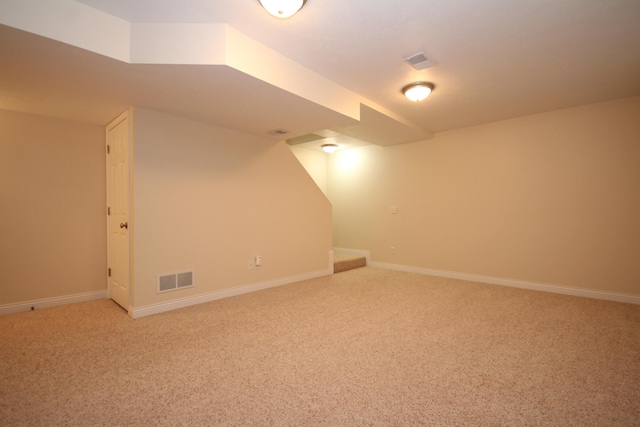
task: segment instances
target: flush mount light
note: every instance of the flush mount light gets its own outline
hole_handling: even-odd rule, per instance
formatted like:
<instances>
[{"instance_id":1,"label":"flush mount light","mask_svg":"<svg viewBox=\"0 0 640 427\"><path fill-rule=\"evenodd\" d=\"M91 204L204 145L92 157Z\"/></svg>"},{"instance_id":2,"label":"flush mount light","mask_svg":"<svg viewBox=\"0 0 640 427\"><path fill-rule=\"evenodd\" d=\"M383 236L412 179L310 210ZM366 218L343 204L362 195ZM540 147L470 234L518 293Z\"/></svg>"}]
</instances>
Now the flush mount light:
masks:
<instances>
[{"instance_id":1,"label":"flush mount light","mask_svg":"<svg viewBox=\"0 0 640 427\"><path fill-rule=\"evenodd\" d=\"M258 0L268 13L275 17L280 19L284 19L288 18L292 16L300 10L305 4L307 0Z\"/></svg>"},{"instance_id":2,"label":"flush mount light","mask_svg":"<svg viewBox=\"0 0 640 427\"><path fill-rule=\"evenodd\" d=\"M424 100L431 92L434 89L434 85L432 83L424 82L417 82L407 85L401 89L402 91L407 98L412 101L417 102Z\"/></svg>"},{"instance_id":3,"label":"flush mount light","mask_svg":"<svg viewBox=\"0 0 640 427\"><path fill-rule=\"evenodd\" d=\"M336 144L330 143L332 144L322 144L321 147L324 152L329 153L333 153L340 147Z\"/></svg>"}]
</instances>

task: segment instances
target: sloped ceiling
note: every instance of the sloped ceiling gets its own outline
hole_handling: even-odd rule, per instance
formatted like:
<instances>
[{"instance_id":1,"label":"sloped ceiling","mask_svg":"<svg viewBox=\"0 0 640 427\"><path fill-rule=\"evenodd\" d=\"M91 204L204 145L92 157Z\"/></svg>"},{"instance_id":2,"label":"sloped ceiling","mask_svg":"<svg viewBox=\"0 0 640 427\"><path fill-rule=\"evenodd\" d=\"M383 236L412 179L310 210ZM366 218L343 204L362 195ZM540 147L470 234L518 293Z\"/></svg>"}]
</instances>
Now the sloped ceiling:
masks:
<instances>
[{"instance_id":1,"label":"sloped ceiling","mask_svg":"<svg viewBox=\"0 0 640 427\"><path fill-rule=\"evenodd\" d=\"M636 0L580 0L515 2L504 0L473 1L397 0L390 2L363 0L310 0L295 17L282 21L271 18L255 0L3 0L0 5L0 107L103 125L131 104L262 135L274 129L286 129L292 138L315 132L331 131L384 146L428 138L432 133L594 102L640 95L640 3ZM431 81L437 87L427 100L417 104L407 101L400 92L402 85L419 80ZM402 59L423 51L437 64L422 71L415 70ZM202 35L226 27L224 46Z\"/></svg>"}]
</instances>

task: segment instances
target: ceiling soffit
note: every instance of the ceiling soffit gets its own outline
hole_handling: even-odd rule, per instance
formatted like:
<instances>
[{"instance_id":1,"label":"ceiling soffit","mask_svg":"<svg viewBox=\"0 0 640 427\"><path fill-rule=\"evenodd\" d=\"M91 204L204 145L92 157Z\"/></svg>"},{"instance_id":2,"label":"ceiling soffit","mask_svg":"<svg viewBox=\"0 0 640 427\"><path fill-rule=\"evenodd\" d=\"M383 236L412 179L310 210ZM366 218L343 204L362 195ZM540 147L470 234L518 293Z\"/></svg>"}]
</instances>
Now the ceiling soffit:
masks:
<instances>
[{"instance_id":1,"label":"ceiling soffit","mask_svg":"<svg viewBox=\"0 0 640 427\"><path fill-rule=\"evenodd\" d=\"M226 24L186 23L171 24L161 23L131 23L85 5L68 0L53 0L46 2L30 0L7 0L0 3L0 23L70 45L129 64L165 67L169 65L178 65L188 71L192 66L215 65L227 66L267 85L293 95L296 100L293 107L303 99L313 104L310 110L329 109L319 126L379 145L390 145L430 138L432 134L376 106L372 102L276 52ZM279 96L280 106L274 106L275 99L256 100L256 105L286 110L289 97ZM206 115L195 106L184 105L182 109L195 110L186 115L195 118ZM255 133L256 129L248 122L253 119L244 115L241 120L247 124L243 130ZM249 108L259 123L261 115L270 113ZM172 111L168 105L161 110L180 115L180 111ZM260 130L263 133L283 125L274 122L272 128ZM298 132L312 132L319 129L301 128ZM332 114L338 119L332 123L326 121ZM241 92L248 87L234 86L235 91ZM206 77L199 77L194 82L201 81L206 84ZM256 89L256 96L262 91Z\"/></svg>"}]
</instances>

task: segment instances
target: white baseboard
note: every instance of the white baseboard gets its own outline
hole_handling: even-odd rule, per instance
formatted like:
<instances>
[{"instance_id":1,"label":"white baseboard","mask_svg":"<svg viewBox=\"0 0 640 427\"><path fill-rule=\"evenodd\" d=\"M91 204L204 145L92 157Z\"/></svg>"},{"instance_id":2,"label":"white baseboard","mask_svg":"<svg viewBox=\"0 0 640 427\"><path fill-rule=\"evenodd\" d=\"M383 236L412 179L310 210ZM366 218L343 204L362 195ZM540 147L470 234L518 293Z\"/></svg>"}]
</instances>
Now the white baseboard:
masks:
<instances>
[{"instance_id":1,"label":"white baseboard","mask_svg":"<svg viewBox=\"0 0 640 427\"><path fill-rule=\"evenodd\" d=\"M235 296L284 285L301 281L325 276L333 274L333 267L330 269L275 280L247 285L234 288L211 292L199 295L179 299L130 309L129 313L133 319L170 311L177 309L221 299Z\"/></svg>"},{"instance_id":2,"label":"white baseboard","mask_svg":"<svg viewBox=\"0 0 640 427\"><path fill-rule=\"evenodd\" d=\"M366 250L353 249L345 248L340 248L334 247L333 250L335 252L341 252L356 255L361 256L366 258L366 265L370 265L371 263L371 258L370 251Z\"/></svg>"},{"instance_id":3,"label":"white baseboard","mask_svg":"<svg viewBox=\"0 0 640 427\"><path fill-rule=\"evenodd\" d=\"M414 273L426 275L470 281L532 290L599 299L620 302L635 304L640 304L640 295L636 295L619 293L584 289L553 285L500 278L438 270L407 266L395 264L376 262L371 262L369 265L373 267Z\"/></svg>"},{"instance_id":4,"label":"white baseboard","mask_svg":"<svg viewBox=\"0 0 640 427\"><path fill-rule=\"evenodd\" d=\"M75 294L64 296L49 298L35 300L11 304L5 305L0 305L0 315L15 313L39 309L63 305L94 300L107 298L107 289L99 291Z\"/></svg>"}]
</instances>

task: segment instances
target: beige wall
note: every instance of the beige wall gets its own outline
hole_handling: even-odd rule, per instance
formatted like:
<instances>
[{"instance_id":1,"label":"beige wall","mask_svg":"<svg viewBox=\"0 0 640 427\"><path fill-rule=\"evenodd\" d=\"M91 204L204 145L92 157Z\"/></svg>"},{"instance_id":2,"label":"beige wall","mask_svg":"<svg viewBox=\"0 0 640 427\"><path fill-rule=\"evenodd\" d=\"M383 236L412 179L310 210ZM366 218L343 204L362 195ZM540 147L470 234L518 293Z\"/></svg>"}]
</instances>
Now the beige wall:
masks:
<instances>
[{"instance_id":1,"label":"beige wall","mask_svg":"<svg viewBox=\"0 0 640 427\"><path fill-rule=\"evenodd\" d=\"M0 268L2 280L0 287L0 305L102 290L106 289L105 157L104 128L96 126L0 110Z\"/></svg>"},{"instance_id":2,"label":"beige wall","mask_svg":"<svg viewBox=\"0 0 640 427\"><path fill-rule=\"evenodd\" d=\"M298 160L325 195L327 194L327 173L328 163L327 154L321 151L295 146L290 146L291 150Z\"/></svg>"},{"instance_id":3,"label":"beige wall","mask_svg":"<svg viewBox=\"0 0 640 427\"><path fill-rule=\"evenodd\" d=\"M328 194L333 206L335 246L370 250L374 261L462 273L603 291L640 295L640 98L636 97L542 114L436 134L433 140L384 148L374 146L335 153L329 160ZM398 215L389 214L391 205L398 205Z\"/></svg>"},{"instance_id":4,"label":"beige wall","mask_svg":"<svg viewBox=\"0 0 640 427\"><path fill-rule=\"evenodd\" d=\"M326 190L333 205L335 246L371 250L374 261L605 291L640 294L640 246L640 98L635 97L437 134L433 140L384 148L370 147L337 152L329 158ZM135 307L325 269L331 243L331 206L285 144L136 108L135 123ZM0 269L3 273L0 305L106 289L104 129L100 127L0 110ZM194 268L197 287L159 295L155 295L156 275ZM249 271L246 263L256 255L264 256L262 269ZM390 215L390 205L398 205L399 215Z\"/></svg>"},{"instance_id":5,"label":"beige wall","mask_svg":"<svg viewBox=\"0 0 640 427\"><path fill-rule=\"evenodd\" d=\"M325 270L328 266L328 254L331 248L331 205L285 144L271 139L224 129L147 110L135 108L134 113L134 308L231 288ZM195 272L195 287L161 294L156 293L156 275L191 270ZM263 256L263 266L257 270L248 270L248 261L257 255Z\"/></svg>"}]
</instances>

